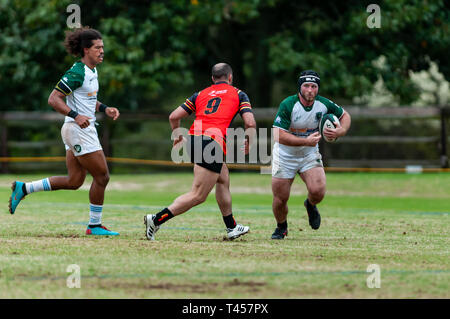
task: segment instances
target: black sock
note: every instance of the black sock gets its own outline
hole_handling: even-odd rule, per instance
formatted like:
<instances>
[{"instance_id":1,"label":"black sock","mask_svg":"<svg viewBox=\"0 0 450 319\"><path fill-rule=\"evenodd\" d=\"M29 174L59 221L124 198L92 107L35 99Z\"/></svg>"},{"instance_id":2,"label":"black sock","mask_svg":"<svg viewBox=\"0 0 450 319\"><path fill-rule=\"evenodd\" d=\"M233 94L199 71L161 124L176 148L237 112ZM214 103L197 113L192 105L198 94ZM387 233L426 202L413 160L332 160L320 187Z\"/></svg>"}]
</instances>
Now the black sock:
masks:
<instances>
[{"instance_id":1,"label":"black sock","mask_svg":"<svg viewBox=\"0 0 450 319\"><path fill-rule=\"evenodd\" d=\"M102 227L102 224L97 224L93 225L89 224L88 226L89 228L93 228Z\"/></svg>"},{"instance_id":2,"label":"black sock","mask_svg":"<svg viewBox=\"0 0 450 319\"><path fill-rule=\"evenodd\" d=\"M22 190L25 196L26 194L27 196L27 192L25 182L22 186Z\"/></svg>"},{"instance_id":3,"label":"black sock","mask_svg":"<svg viewBox=\"0 0 450 319\"><path fill-rule=\"evenodd\" d=\"M174 217L174 216L171 211L168 208L164 208L163 210L156 214L156 216L153 221L156 226L158 226L164 223L170 219Z\"/></svg>"},{"instance_id":4,"label":"black sock","mask_svg":"<svg viewBox=\"0 0 450 319\"><path fill-rule=\"evenodd\" d=\"M227 216L223 216L223 219L225 224L227 228L232 229L236 227L236 223L234 218L233 215L234 214L231 214Z\"/></svg>"},{"instance_id":5,"label":"black sock","mask_svg":"<svg viewBox=\"0 0 450 319\"><path fill-rule=\"evenodd\" d=\"M288 225L287 224L287 219L285 222L281 223L277 223L277 227L281 229L287 229Z\"/></svg>"},{"instance_id":6,"label":"black sock","mask_svg":"<svg viewBox=\"0 0 450 319\"><path fill-rule=\"evenodd\" d=\"M309 207L313 207L316 205L312 205L309 200L307 197L306 202Z\"/></svg>"}]
</instances>

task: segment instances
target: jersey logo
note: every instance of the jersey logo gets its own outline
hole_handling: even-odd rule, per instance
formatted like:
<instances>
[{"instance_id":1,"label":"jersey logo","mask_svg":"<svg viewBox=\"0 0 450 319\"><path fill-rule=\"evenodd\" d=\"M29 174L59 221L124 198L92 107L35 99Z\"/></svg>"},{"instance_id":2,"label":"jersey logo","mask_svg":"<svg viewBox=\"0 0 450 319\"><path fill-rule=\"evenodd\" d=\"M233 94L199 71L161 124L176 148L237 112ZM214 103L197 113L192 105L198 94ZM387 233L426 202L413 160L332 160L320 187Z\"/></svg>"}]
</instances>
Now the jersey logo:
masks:
<instances>
[{"instance_id":1,"label":"jersey logo","mask_svg":"<svg viewBox=\"0 0 450 319\"><path fill-rule=\"evenodd\" d=\"M280 116L277 116L276 120L275 118L275 123L281 124L281 120Z\"/></svg>"},{"instance_id":2,"label":"jersey logo","mask_svg":"<svg viewBox=\"0 0 450 319\"><path fill-rule=\"evenodd\" d=\"M74 148L77 153L80 153L82 148L81 147L79 144L75 144L77 145L74 145Z\"/></svg>"},{"instance_id":3,"label":"jersey logo","mask_svg":"<svg viewBox=\"0 0 450 319\"><path fill-rule=\"evenodd\" d=\"M227 93L227 90L223 90L217 91L214 90L212 91L207 95L214 96L216 96L220 94L224 94Z\"/></svg>"}]
</instances>

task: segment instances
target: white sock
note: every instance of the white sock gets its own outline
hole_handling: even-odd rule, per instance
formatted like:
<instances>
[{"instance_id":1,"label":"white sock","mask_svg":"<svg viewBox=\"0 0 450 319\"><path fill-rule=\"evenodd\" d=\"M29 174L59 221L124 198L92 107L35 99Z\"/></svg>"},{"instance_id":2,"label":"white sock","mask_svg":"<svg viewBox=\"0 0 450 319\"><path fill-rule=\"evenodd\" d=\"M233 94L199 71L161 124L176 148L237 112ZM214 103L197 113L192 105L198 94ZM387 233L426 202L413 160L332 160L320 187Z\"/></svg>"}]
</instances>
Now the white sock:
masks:
<instances>
[{"instance_id":1,"label":"white sock","mask_svg":"<svg viewBox=\"0 0 450 319\"><path fill-rule=\"evenodd\" d=\"M89 225L97 225L101 224L102 212L103 205L98 205L90 204L90 218Z\"/></svg>"},{"instance_id":2,"label":"white sock","mask_svg":"<svg viewBox=\"0 0 450 319\"><path fill-rule=\"evenodd\" d=\"M25 185L27 193L28 194L35 192L46 191L51 191L51 187L50 183L49 178L47 178L40 180L27 183L25 183Z\"/></svg>"}]
</instances>

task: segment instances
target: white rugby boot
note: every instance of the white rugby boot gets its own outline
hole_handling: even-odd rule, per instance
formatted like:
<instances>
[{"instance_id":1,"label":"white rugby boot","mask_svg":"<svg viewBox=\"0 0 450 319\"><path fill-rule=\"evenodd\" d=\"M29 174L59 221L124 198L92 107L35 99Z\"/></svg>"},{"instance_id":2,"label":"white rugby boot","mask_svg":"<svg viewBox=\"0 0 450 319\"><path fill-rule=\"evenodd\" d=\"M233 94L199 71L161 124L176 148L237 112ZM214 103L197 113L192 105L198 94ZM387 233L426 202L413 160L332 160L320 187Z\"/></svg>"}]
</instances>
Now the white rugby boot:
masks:
<instances>
[{"instance_id":1,"label":"white rugby boot","mask_svg":"<svg viewBox=\"0 0 450 319\"><path fill-rule=\"evenodd\" d=\"M237 224L235 228L227 228L227 236L229 240L232 240L237 238L249 232L249 226L245 226L238 224Z\"/></svg>"},{"instance_id":2,"label":"white rugby boot","mask_svg":"<svg viewBox=\"0 0 450 319\"><path fill-rule=\"evenodd\" d=\"M155 240L155 233L159 230L160 226L156 226L154 223L154 218L157 216L154 214L148 214L144 216L144 223L146 226L146 236L148 240Z\"/></svg>"}]
</instances>

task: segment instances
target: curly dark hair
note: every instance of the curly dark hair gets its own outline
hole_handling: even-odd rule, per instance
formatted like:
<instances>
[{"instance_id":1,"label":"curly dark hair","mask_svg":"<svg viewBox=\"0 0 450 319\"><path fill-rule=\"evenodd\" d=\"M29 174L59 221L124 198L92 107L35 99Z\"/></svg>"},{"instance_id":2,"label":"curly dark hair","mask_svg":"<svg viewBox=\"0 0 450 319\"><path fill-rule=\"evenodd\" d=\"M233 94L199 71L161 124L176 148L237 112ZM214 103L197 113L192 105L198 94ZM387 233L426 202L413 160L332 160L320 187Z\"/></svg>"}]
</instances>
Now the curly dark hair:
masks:
<instances>
[{"instance_id":1,"label":"curly dark hair","mask_svg":"<svg viewBox=\"0 0 450 319\"><path fill-rule=\"evenodd\" d=\"M94 29L92 29L88 26L83 26L85 27L78 28L74 30L66 31L66 35L64 45L68 53L75 56L79 56L84 57L84 48L89 48L93 45L92 40L102 39L102 36L100 32Z\"/></svg>"}]
</instances>

